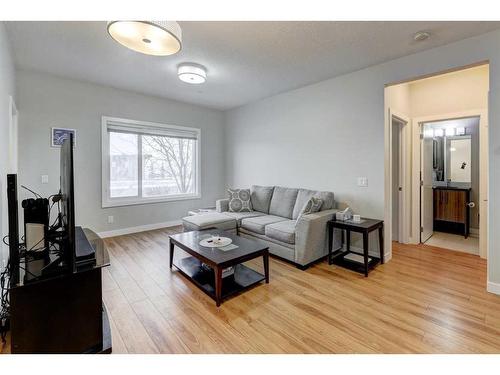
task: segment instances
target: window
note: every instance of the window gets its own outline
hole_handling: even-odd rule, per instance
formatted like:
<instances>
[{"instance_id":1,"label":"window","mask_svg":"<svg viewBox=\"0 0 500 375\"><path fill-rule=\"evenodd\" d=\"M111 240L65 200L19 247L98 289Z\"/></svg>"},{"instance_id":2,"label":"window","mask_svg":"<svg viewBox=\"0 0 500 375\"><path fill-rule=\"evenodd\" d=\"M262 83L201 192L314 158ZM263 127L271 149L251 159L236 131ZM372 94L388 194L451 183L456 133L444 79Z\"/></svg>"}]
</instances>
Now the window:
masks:
<instances>
[{"instance_id":1,"label":"window","mask_svg":"<svg viewBox=\"0 0 500 375\"><path fill-rule=\"evenodd\" d=\"M200 129L106 117L102 117L102 124L102 206L107 207L175 200L199 198L199 147Z\"/></svg>"}]
</instances>

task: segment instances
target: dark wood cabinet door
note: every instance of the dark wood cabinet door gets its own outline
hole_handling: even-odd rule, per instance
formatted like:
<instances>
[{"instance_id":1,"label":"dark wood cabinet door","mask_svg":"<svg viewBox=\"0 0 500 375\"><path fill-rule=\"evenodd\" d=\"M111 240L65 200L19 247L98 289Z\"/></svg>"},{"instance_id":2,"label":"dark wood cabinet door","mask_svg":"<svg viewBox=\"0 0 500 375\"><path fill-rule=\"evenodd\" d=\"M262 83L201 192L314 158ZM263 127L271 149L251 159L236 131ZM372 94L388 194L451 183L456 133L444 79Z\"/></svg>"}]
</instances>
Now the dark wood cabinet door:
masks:
<instances>
[{"instance_id":1,"label":"dark wood cabinet door","mask_svg":"<svg viewBox=\"0 0 500 375\"><path fill-rule=\"evenodd\" d=\"M452 222L465 223L466 219L466 212L467 196L466 191L454 190L436 189L434 192L434 214L435 220L449 221Z\"/></svg>"},{"instance_id":2,"label":"dark wood cabinet door","mask_svg":"<svg viewBox=\"0 0 500 375\"><path fill-rule=\"evenodd\" d=\"M440 189L436 189L433 194L434 200L433 204L434 206L434 220L446 220L446 191Z\"/></svg>"},{"instance_id":3,"label":"dark wood cabinet door","mask_svg":"<svg viewBox=\"0 0 500 375\"><path fill-rule=\"evenodd\" d=\"M464 223L465 222L466 206L466 195L465 191L447 190L447 216L446 220L448 221Z\"/></svg>"}]
</instances>

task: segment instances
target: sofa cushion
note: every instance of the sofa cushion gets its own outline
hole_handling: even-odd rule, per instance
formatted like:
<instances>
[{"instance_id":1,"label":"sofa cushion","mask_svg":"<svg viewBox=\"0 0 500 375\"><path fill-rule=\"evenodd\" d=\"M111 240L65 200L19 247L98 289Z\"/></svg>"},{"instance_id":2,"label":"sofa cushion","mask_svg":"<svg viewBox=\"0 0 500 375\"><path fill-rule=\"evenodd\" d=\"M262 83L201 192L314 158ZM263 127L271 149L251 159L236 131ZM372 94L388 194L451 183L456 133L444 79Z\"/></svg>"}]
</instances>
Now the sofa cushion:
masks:
<instances>
[{"instance_id":1,"label":"sofa cushion","mask_svg":"<svg viewBox=\"0 0 500 375\"><path fill-rule=\"evenodd\" d=\"M279 216L290 219L293 217L293 212L298 193L298 189L281 187L277 186L274 189L271 201L269 210L269 214Z\"/></svg>"},{"instance_id":2,"label":"sofa cushion","mask_svg":"<svg viewBox=\"0 0 500 375\"><path fill-rule=\"evenodd\" d=\"M269 215L260 216L251 218L242 219L241 223L241 227L253 232L261 234L265 234L265 228L267 225L287 220L287 219L279 216Z\"/></svg>"},{"instance_id":3,"label":"sofa cushion","mask_svg":"<svg viewBox=\"0 0 500 375\"><path fill-rule=\"evenodd\" d=\"M251 202L250 197L250 189L228 189L229 197L229 202L228 204L229 212L251 212L252 210Z\"/></svg>"},{"instance_id":4,"label":"sofa cushion","mask_svg":"<svg viewBox=\"0 0 500 375\"><path fill-rule=\"evenodd\" d=\"M274 188L273 186L263 186L253 185L251 188L251 201L253 210L261 212L268 214L269 212L269 208Z\"/></svg>"},{"instance_id":5,"label":"sofa cushion","mask_svg":"<svg viewBox=\"0 0 500 375\"><path fill-rule=\"evenodd\" d=\"M297 223L303 215L311 214L312 213L319 212L323 202L322 200L313 196L306 203L300 212L296 220Z\"/></svg>"},{"instance_id":6,"label":"sofa cushion","mask_svg":"<svg viewBox=\"0 0 500 375\"><path fill-rule=\"evenodd\" d=\"M242 219L254 217L262 216L266 215L264 213L255 211L250 211L252 212L224 212L224 215L226 215L237 220L238 224L238 226L241 226L241 223Z\"/></svg>"},{"instance_id":7,"label":"sofa cushion","mask_svg":"<svg viewBox=\"0 0 500 375\"><path fill-rule=\"evenodd\" d=\"M208 228L213 227L224 230L232 229L236 228L237 223L236 219L226 215L222 213L208 213L202 214L189 216L182 219L183 225L184 230L188 231L195 230L200 230Z\"/></svg>"},{"instance_id":8,"label":"sofa cushion","mask_svg":"<svg viewBox=\"0 0 500 375\"><path fill-rule=\"evenodd\" d=\"M299 189L295 205L293 210L293 214L292 218L297 219L302 209L306 203L311 197L315 197L320 199L324 202L321 206L320 211L328 210L333 208L334 204L334 194L331 192L323 191L319 191L304 189Z\"/></svg>"},{"instance_id":9,"label":"sofa cushion","mask_svg":"<svg viewBox=\"0 0 500 375\"><path fill-rule=\"evenodd\" d=\"M296 220L287 220L267 225L265 228L265 234L266 236L279 241L291 244L295 244L295 228Z\"/></svg>"}]
</instances>

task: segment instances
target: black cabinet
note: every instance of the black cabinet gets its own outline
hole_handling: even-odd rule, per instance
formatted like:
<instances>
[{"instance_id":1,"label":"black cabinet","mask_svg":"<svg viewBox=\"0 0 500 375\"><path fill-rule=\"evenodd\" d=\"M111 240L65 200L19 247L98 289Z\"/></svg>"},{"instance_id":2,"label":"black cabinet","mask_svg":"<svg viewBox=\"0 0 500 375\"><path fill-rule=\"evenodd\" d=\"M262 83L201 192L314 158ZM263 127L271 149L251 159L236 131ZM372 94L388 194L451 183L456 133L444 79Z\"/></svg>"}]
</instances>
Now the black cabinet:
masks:
<instances>
[{"instance_id":1,"label":"black cabinet","mask_svg":"<svg viewBox=\"0 0 500 375\"><path fill-rule=\"evenodd\" d=\"M71 273L20 283L12 287L10 291L11 301L11 353L111 353L111 343L109 323L104 305L102 301L102 267L109 265L109 258L103 242L99 237L89 230L84 230L90 242L96 251L96 264L79 269ZM28 272L37 273L34 267Z\"/></svg>"}]
</instances>

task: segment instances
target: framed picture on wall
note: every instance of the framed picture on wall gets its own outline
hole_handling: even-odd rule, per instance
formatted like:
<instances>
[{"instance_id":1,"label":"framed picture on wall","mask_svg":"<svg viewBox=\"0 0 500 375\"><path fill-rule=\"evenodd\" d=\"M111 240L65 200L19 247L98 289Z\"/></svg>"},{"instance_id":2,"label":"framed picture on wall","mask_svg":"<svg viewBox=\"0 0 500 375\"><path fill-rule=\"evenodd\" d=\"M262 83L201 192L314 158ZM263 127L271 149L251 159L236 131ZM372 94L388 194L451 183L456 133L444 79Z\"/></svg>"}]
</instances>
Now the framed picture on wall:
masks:
<instances>
[{"instance_id":1,"label":"framed picture on wall","mask_svg":"<svg viewBox=\"0 0 500 375\"><path fill-rule=\"evenodd\" d=\"M51 146L54 147L61 147L65 139L69 138L69 134L73 134L74 144L75 146L76 144L76 130L74 129L62 128L52 127L51 130Z\"/></svg>"}]
</instances>

